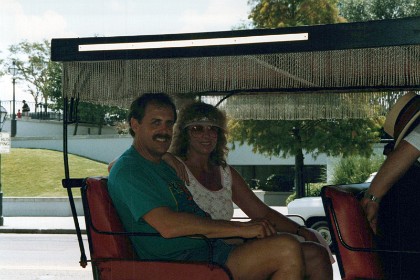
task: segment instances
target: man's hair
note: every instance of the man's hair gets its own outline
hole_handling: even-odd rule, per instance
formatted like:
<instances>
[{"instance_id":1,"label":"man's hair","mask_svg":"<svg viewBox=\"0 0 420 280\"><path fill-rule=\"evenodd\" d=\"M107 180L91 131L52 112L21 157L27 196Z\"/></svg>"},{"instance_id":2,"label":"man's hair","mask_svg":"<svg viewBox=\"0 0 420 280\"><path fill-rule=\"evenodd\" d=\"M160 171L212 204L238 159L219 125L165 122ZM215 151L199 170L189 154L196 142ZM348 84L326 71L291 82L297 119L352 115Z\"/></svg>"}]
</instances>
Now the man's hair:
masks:
<instances>
[{"instance_id":1,"label":"man's hair","mask_svg":"<svg viewBox=\"0 0 420 280\"><path fill-rule=\"evenodd\" d=\"M227 121L224 112L212 105L200 102L195 102L184 107L180 112L179 119L175 126L172 144L170 148L170 152L184 160L186 159L188 148L190 141L188 131L188 127L184 127L192 120L205 118L211 120L221 127L218 131L218 140L214 151L210 155L210 162L215 165L226 167L226 156L228 152L226 135L227 131L226 126Z\"/></svg>"},{"instance_id":2,"label":"man's hair","mask_svg":"<svg viewBox=\"0 0 420 280\"><path fill-rule=\"evenodd\" d=\"M150 104L154 104L162 106L166 106L170 107L173 111L174 115L174 121L176 121L177 117L176 107L170 96L164 93L145 93L137 98L132 102L127 116L127 120L130 126L129 131L133 138L135 134L131 127L131 123L130 122L131 118L135 118L137 121L141 122L145 114L146 107Z\"/></svg>"}]
</instances>

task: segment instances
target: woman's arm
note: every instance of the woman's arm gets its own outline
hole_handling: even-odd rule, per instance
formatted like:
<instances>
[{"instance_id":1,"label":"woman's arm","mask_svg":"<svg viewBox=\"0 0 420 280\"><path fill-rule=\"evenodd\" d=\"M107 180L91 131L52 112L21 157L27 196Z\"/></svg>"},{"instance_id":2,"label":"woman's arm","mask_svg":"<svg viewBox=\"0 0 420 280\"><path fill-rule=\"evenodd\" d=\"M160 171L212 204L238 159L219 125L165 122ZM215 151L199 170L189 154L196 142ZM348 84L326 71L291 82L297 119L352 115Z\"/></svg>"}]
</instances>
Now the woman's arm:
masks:
<instances>
[{"instance_id":1,"label":"woman's arm","mask_svg":"<svg viewBox=\"0 0 420 280\"><path fill-rule=\"evenodd\" d=\"M297 223L280 213L274 210L262 202L252 191L238 172L234 168L230 167L232 176L232 195L234 203L240 207L248 217L254 220L268 220L275 228L277 232L285 232L299 235L305 238L305 240L319 242L314 233L301 226Z\"/></svg>"},{"instance_id":2,"label":"woman's arm","mask_svg":"<svg viewBox=\"0 0 420 280\"><path fill-rule=\"evenodd\" d=\"M175 212L166 207L159 207L153 209L144 215L143 219L159 232L164 238L172 238L184 236L199 235L203 235L209 238L227 238L231 237L254 238L263 238L277 234L274 228L268 221L261 221L239 222L220 220L215 220L198 216L190 213L182 212Z\"/></svg>"},{"instance_id":3,"label":"woman's arm","mask_svg":"<svg viewBox=\"0 0 420 280\"><path fill-rule=\"evenodd\" d=\"M109 163L108 166L108 172L110 172L112 167L118 159L118 157L116 158Z\"/></svg>"},{"instance_id":4,"label":"woman's arm","mask_svg":"<svg viewBox=\"0 0 420 280\"><path fill-rule=\"evenodd\" d=\"M162 156L162 160L163 160L175 170L178 177L182 180L188 185L189 185L189 179L187 171L185 165L181 162L172 154L168 152L167 152Z\"/></svg>"}]
</instances>

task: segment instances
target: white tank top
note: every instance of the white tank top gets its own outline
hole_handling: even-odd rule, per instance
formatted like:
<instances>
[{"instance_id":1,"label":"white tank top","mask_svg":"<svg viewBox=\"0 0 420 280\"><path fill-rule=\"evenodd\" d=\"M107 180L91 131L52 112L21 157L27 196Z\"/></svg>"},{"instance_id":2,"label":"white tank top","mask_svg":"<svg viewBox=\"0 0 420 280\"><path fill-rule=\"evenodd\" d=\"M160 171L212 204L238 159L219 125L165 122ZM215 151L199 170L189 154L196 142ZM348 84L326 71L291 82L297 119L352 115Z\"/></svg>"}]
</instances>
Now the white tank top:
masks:
<instances>
[{"instance_id":1,"label":"white tank top","mask_svg":"<svg viewBox=\"0 0 420 280\"><path fill-rule=\"evenodd\" d=\"M222 187L220 190L214 191L209 190L202 185L194 176L183 161L182 162L186 168L189 179L189 186L187 186L192 195L194 200L200 208L209 214L213 219L218 220L231 220L233 216L232 187L232 178L229 165L224 168L220 166L221 181Z\"/></svg>"}]
</instances>

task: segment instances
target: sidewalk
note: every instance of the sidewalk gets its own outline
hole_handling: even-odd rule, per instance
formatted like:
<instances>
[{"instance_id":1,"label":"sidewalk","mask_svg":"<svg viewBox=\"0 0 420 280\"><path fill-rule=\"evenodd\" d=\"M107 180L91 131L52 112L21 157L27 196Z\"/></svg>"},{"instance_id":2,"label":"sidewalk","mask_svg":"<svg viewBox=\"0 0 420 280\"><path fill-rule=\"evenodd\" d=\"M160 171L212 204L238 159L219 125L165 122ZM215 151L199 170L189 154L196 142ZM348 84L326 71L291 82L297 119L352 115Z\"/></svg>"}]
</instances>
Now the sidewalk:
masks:
<instances>
[{"instance_id":1,"label":"sidewalk","mask_svg":"<svg viewBox=\"0 0 420 280\"><path fill-rule=\"evenodd\" d=\"M0 227L0 233L15 233L38 234L75 234L75 227L73 217L4 217L4 225ZM334 280L341 279L339 271L337 261L333 265L334 276ZM80 216L78 219L79 225L83 233L85 233L85 226L84 217ZM287 207L279 207L279 210L285 214L287 214ZM236 212L236 217L243 217L241 212Z\"/></svg>"},{"instance_id":2,"label":"sidewalk","mask_svg":"<svg viewBox=\"0 0 420 280\"><path fill-rule=\"evenodd\" d=\"M72 216L56 217L39 217L35 216L31 217L22 217L18 216L16 217L4 217L4 225L0 227L0 233L42 233L49 234L53 233L62 234L72 234L76 232L75 227L74 221ZM86 229L84 218L84 216L79 216L78 218L79 226L84 234ZM239 209L235 209L234 214L234 218L242 219L247 216ZM282 213L287 215L287 207L279 207L275 206L271 207Z\"/></svg>"},{"instance_id":3,"label":"sidewalk","mask_svg":"<svg viewBox=\"0 0 420 280\"><path fill-rule=\"evenodd\" d=\"M76 232L73 217L4 217L4 225L0 227L0 233L30 233L37 234L42 233L49 234L53 233L62 234L72 234ZM84 234L86 228L85 226L84 217L80 216L78 218L79 226Z\"/></svg>"}]
</instances>

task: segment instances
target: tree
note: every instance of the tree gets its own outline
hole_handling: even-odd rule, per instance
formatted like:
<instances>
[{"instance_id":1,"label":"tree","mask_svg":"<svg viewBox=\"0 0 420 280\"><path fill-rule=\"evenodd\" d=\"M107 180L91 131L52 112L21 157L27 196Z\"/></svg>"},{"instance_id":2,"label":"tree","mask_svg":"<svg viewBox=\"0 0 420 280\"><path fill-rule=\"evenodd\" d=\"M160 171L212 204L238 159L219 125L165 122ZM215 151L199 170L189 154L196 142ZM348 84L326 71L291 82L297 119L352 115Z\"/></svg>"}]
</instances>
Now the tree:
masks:
<instances>
[{"instance_id":1,"label":"tree","mask_svg":"<svg viewBox=\"0 0 420 280\"><path fill-rule=\"evenodd\" d=\"M24 81L27 86L27 90L33 97L36 104L40 104L43 100L43 107L46 113L48 108L58 111L64 108L64 101L62 95L62 63L50 61L51 48L48 39L41 42L35 42L33 43L26 41L20 43L9 47L9 51L11 55L8 64L5 68L6 69L15 61L16 65L19 70L17 79ZM77 111L77 118L69 121L76 122L74 134L77 134L77 126L78 122L94 123L99 125L99 134L101 133L101 129L105 122L105 116L108 115L112 116L112 121L122 120L125 119L125 110L115 107L96 105L82 101L78 106Z\"/></svg>"},{"instance_id":2,"label":"tree","mask_svg":"<svg viewBox=\"0 0 420 280\"><path fill-rule=\"evenodd\" d=\"M52 103L48 107L54 110L54 111L58 111L62 109L64 105L62 95L62 64L60 63L49 61L48 64L48 82L45 87L45 92L48 92L48 95Z\"/></svg>"},{"instance_id":3,"label":"tree","mask_svg":"<svg viewBox=\"0 0 420 280\"><path fill-rule=\"evenodd\" d=\"M389 19L400 18L420 15L420 0L340 0L340 14L350 22L374 20Z\"/></svg>"},{"instance_id":4,"label":"tree","mask_svg":"<svg viewBox=\"0 0 420 280\"><path fill-rule=\"evenodd\" d=\"M320 153L324 153L330 156L358 154L368 156L373 153L372 144L380 140L380 130L383 120L379 118L370 120L305 120L288 121L284 120L274 121L249 120L243 121L232 121L230 128L232 141L238 141L241 145L245 143L252 145L255 151L271 156L295 156L295 186L297 193L297 197L305 196L305 191L303 179L304 151L316 157ZM256 28L270 28L343 22L344 19L340 17L336 0L250 0L249 4L253 6L249 17Z\"/></svg>"},{"instance_id":5,"label":"tree","mask_svg":"<svg viewBox=\"0 0 420 280\"><path fill-rule=\"evenodd\" d=\"M338 0L249 0L248 4L253 7L248 18L252 20L253 24L256 28L275 28L292 26L309 25L333 23L342 22L343 20L339 15L339 11L337 7Z\"/></svg>"},{"instance_id":6,"label":"tree","mask_svg":"<svg viewBox=\"0 0 420 280\"><path fill-rule=\"evenodd\" d=\"M3 71L0 67L0 77L1 77L5 74L4 69ZM0 65L2 65L4 61L4 60L0 58ZM1 54L1 50L0 52Z\"/></svg>"},{"instance_id":7,"label":"tree","mask_svg":"<svg viewBox=\"0 0 420 280\"><path fill-rule=\"evenodd\" d=\"M27 87L27 91L32 95L36 104L40 104L43 100L43 105L46 113L48 101L51 97L55 97L61 93L61 73L62 71L61 64L50 60L50 45L47 39L40 42L36 42L32 43L25 41L9 47L9 51L11 55L7 68L14 60L18 69L17 79L25 81Z\"/></svg>"},{"instance_id":8,"label":"tree","mask_svg":"<svg viewBox=\"0 0 420 280\"><path fill-rule=\"evenodd\" d=\"M322 153L331 156L343 155L344 157L355 154L367 157L373 153L371 143L378 142L381 135L380 131L383 123L383 118L379 117L372 119L364 120L360 119L354 120L347 119L330 121L324 120L307 120L303 121L269 120L262 121L256 120L231 120L229 124L230 132L230 140L235 140L241 145L247 143L253 146L253 152L260 153L270 156L280 156L284 158L295 155L297 150L301 148L315 157ZM297 133L300 138L300 143L296 139ZM299 132L295 131L299 128Z\"/></svg>"},{"instance_id":9,"label":"tree","mask_svg":"<svg viewBox=\"0 0 420 280\"><path fill-rule=\"evenodd\" d=\"M73 120L75 123L75 127L73 135L76 135L79 123L83 123L98 124L98 134L101 134L103 124L114 125L125 120L127 115L127 109L123 109L115 106L109 106L94 104L86 102L80 102L77 106L77 117Z\"/></svg>"}]
</instances>

